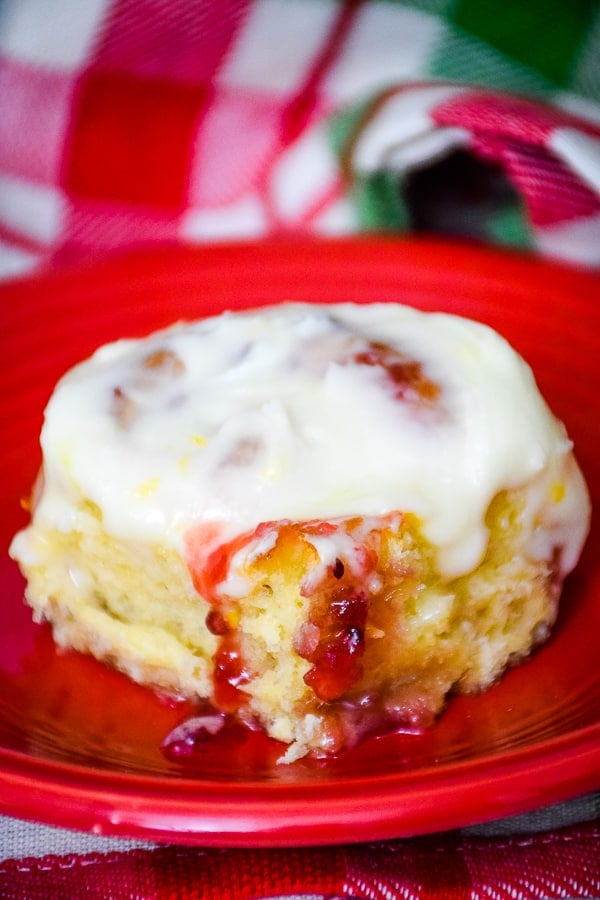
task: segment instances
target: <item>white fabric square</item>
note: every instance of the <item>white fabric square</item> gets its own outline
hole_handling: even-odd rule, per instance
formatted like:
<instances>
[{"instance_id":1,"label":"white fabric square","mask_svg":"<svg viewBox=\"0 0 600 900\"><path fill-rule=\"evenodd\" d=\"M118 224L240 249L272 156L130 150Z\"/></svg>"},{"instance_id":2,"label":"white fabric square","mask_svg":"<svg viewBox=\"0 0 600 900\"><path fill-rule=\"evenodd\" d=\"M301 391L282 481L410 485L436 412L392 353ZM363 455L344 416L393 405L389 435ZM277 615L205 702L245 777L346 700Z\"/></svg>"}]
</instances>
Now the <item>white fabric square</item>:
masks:
<instances>
[{"instance_id":1,"label":"white fabric square","mask_svg":"<svg viewBox=\"0 0 600 900\"><path fill-rule=\"evenodd\" d=\"M336 2L307 2L303 0L256 0L233 48L219 75L219 81L224 84L262 90L276 94L286 94L298 87L323 44L340 7Z\"/></svg>"},{"instance_id":2,"label":"white fabric square","mask_svg":"<svg viewBox=\"0 0 600 900\"><path fill-rule=\"evenodd\" d=\"M23 62L62 69L73 69L87 58L100 23L111 4L111 0L6 0L0 16L0 49L10 56Z\"/></svg>"},{"instance_id":3,"label":"white fabric square","mask_svg":"<svg viewBox=\"0 0 600 900\"><path fill-rule=\"evenodd\" d=\"M551 99L554 104L571 113L586 120L595 125L600 125L600 104L594 102L588 99L569 92L558 92L553 94Z\"/></svg>"},{"instance_id":4,"label":"white fabric square","mask_svg":"<svg viewBox=\"0 0 600 900\"><path fill-rule=\"evenodd\" d=\"M267 229L267 223L264 208L258 196L250 192L234 203L213 208L190 209L184 213L179 229L180 238L191 242L200 241L225 240L231 238L243 238L263 235Z\"/></svg>"},{"instance_id":5,"label":"white fabric square","mask_svg":"<svg viewBox=\"0 0 600 900\"><path fill-rule=\"evenodd\" d=\"M428 157L439 156L467 140L468 135L460 129L437 129L429 114L435 107L451 100L465 91L459 86L434 85L407 89L391 95L377 110L360 136L354 149L353 167L362 172L368 172L387 167L401 169L427 161Z\"/></svg>"},{"instance_id":6,"label":"white fabric square","mask_svg":"<svg viewBox=\"0 0 600 900\"><path fill-rule=\"evenodd\" d=\"M572 128L556 128L550 137L550 147L579 177L584 182L594 191L600 192L600 139Z\"/></svg>"},{"instance_id":7,"label":"white fabric square","mask_svg":"<svg viewBox=\"0 0 600 900\"><path fill-rule=\"evenodd\" d=\"M59 232L63 218L64 200L62 194L56 189L10 175L0 175L0 220L11 230L29 239L45 244L50 244Z\"/></svg>"},{"instance_id":8,"label":"white fabric square","mask_svg":"<svg viewBox=\"0 0 600 900\"><path fill-rule=\"evenodd\" d=\"M589 266L600 266L600 214L559 223L538 230L535 236L537 246L545 255L571 263Z\"/></svg>"},{"instance_id":9,"label":"white fabric square","mask_svg":"<svg viewBox=\"0 0 600 900\"><path fill-rule=\"evenodd\" d=\"M0 240L0 280L5 279L9 279L23 276L31 272L39 261L38 255L29 252L8 244ZM0 829L0 845L2 848L1 858L8 857L4 840L5 836Z\"/></svg>"},{"instance_id":10,"label":"white fabric square","mask_svg":"<svg viewBox=\"0 0 600 900\"><path fill-rule=\"evenodd\" d=\"M324 236L341 236L354 234L360 225L355 205L347 196L343 196L327 207L312 223L312 227L317 234Z\"/></svg>"},{"instance_id":11,"label":"white fabric square","mask_svg":"<svg viewBox=\"0 0 600 900\"><path fill-rule=\"evenodd\" d=\"M434 16L416 10L386 2L367 3L359 14L339 60L328 76L325 83L327 94L337 103L353 102L370 93L408 79L415 80L428 72L428 65L433 51L445 28L443 22Z\"/></svg>"},{"instance_id":12,"label":"white fabric square","mask_svg":"<svg viewBox=\"0 0 600 900\"><path fill-rule=\"evenodd\" d=\"M330 187L338 177L338 165L329 142L324 128L311 128L279 159L273 173L272 180L276 205L283 215L284 219L297 219L319 199L320 195Z\"/></svg>"}]
</instances>

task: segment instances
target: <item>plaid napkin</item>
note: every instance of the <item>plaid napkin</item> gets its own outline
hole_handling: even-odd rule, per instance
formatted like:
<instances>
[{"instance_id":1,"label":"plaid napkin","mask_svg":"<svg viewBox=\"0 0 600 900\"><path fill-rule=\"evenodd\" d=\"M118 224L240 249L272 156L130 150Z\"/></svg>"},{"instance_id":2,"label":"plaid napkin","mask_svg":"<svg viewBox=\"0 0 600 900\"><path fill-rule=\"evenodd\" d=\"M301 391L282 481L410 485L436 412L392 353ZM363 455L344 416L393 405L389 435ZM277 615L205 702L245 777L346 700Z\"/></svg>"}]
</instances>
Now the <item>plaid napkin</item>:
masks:
<instances>
[{"instance_id":1,"label":"plaid napkin","mask_svg":"<svg viewBox=\"0 0 600 900\"><path fill-rule=\"evenodd\" d=\"M0 862L0 896L6 900L52 900L58 898L97 900L254 900L261 898L358 898L362 900L464 900L525 898L587 898L600 896L600 815L583 825L507 838L492 838L460 832L373 844L321 848L262 850L207 850L182 847L123 847L123 842L84 853L60 852L39 857L23 856ZM68 833L40 827L47 848L69 842Z\"/></svg>"},{"instance_id":2,"label":"plaid napkin","mask_svg":"<svg viewBox=\"0 0 600 900\"><path fill-rule=\"evenodd\" d=\"M199 242L298 233L329 235L360 231L431 231L515 246L588 266L600 266L600 6L593 0L369 0L0 0L0 277L23 275L68 261L82 261L116 248L167 241ZM555 898L600 896L600 794L485 828L371 845L289 850L198 850L101 839L0 817L0 897L5 898L256 898L297 893L368 898Z\"/></svg>"},{"instance_id":3,"label":"plaid napkin","mask_svg":"<svg viewBox=\"0 0 600 900\"><path fill-rule=\"evenodd\" d=\"M97 252L145 241L200 241L299 232L337 234L359 230L458 231L487 241L514 244L588 265L600 265L600 6L591 0L426 0L402 3L391 0L82 0L6 0L0 6L0 274L20 274L61 259L84 259Z\"/></svg>"}]
</instances>

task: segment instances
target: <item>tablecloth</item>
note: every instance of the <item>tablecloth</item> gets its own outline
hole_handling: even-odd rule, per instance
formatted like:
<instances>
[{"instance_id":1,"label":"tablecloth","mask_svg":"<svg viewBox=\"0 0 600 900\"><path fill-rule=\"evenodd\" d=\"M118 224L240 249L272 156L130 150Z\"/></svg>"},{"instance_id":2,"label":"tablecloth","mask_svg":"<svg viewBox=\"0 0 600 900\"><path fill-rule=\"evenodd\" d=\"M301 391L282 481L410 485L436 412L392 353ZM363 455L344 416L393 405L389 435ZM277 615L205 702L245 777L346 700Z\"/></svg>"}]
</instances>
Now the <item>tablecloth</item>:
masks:
<instances>
[{"instance_id":1,"label":"tablecloth","mask_svg":"<svg viewBox=\"0 0 600 900\"><path fill-rule=\"evenodd\" d=\"M0 24L0 271L17 274L50 263L134 243L170 240L199 241L294 232L336 234L359 230L433 230L471 232L488 241L515 244L586 264L600 263L600 73L600 21L597 4L588 0L520 3L516 0L428 0L424 2L305 0L55 0L3 0Z\"/></svg>"},{"instance_id":2,"label":"tablecloth","mask_svg":"<svg viewBox=\"0 0 600 900\"><path fill-rule=\"evenodd\" d=\"M364 232L428 231L506 245L592 268L600 266L600 5L592 0L503 0L361 0L5 0L0 5L0 277L22 277L122 248L169 241L201 242L295 234L330 235ZM354 847L234 851L196 850L98 838L5 818L0 819L0 896L8 898L97 897L254 897L304 893L367 897L588 897L600 895L599 794L592 794L557 807L475 829Z\"/></svg>"},{"instance_id":3,"label":"tablecloth","mask_svg":"<svg viewBox=\"0 0 600 900\"><path fill-rule=\"evenodd\" d=\"M465 831L371 844L317 848L209 850L172 846L153 848L89 838L86 852L64 832L36 827L35 841L42 835L45 855L28 856L21 853L27 842L26 835L14 843L16 857L0 863L0 895L8 900L49 900L85 897L95 900L148 900L189 900L257 900L261 898L359 898L363 900L466 900L470 898L555 898L596 897L600 891L600 819L563 829L491 838Z\"/></svg>"}]
</instances>

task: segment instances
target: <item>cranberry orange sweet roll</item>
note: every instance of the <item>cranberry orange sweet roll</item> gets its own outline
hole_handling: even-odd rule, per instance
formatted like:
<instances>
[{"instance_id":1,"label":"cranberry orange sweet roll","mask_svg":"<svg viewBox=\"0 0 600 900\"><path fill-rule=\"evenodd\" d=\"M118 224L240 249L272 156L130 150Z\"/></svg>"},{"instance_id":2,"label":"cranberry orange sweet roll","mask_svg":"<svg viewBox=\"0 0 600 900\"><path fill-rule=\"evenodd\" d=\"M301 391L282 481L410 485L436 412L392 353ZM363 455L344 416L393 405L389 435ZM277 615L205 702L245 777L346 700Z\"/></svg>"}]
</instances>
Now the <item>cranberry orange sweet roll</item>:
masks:
<instances>
[{"instance_id":1,"label":"cranberry orange sweet roll","mask_svg":"<svg viewBox=\"0 0 600 900\"><path fill-rule=\"evenodd\" d=\"M42 434L43 480L30 525L14 539L11 551L28 578L27 597L37 618L50 620L58 643L92 653L150 686L208 700L219 710L259 726L285 745L282 760L339 751L374 729L424 726L439 713L450 690L481 691L550 635L563 580L576 563L589 527L589 498L566 431L541 398L530 369L499 335L481 324L454 316L423 313L394 304L281 305L243 313L230 313L105 346L63 378L48 405Z\"/></svg>"}]
</instances>

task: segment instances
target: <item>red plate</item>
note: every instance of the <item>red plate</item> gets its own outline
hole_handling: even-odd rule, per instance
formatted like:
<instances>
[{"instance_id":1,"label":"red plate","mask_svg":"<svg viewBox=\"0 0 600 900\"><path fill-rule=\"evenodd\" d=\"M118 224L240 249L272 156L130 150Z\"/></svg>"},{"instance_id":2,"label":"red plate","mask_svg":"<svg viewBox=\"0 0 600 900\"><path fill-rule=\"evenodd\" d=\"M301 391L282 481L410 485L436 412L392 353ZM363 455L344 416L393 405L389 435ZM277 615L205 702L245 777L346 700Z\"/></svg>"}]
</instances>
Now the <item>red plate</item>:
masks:
<instances>
[{"instance_id":1,"label":"red plate","mask_svg":"<svg viewBox=\"0 0 600 900\"><path fill-rule=\"evenodd\" d=\"M600 498L600 280L592 275L485 249L414 240L355 239L338 242L308 242L143 251L0 289L0 418L2 422L0 515L2 616L0 631L0 812L99 833L209 845L279 846L379 839L450 828L520 812L600 787L600 577L597 518L580 566L566 586L559 622L550 643L481 697L455 698L434 728L422 735L397 734L373 739L327 765L310 759L279 767L274 762L280 748L262 736L226 729L187 767L169 762L159 751L161 740L187 713L183 707L163 701L91 659L71 653L57 654L45 627L34 625L22 601L23 580L5 552L13 532L27 520L18 502L27 493L39 463L38 435L44 405L56 380L65 369L109 339L145 333L174 320L290 299L309 301L397 301L469 315L497 327L533 365L543 392L567 425L596 504Z\"/></svg>"}]
</instances>

